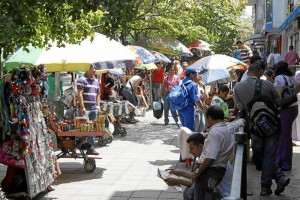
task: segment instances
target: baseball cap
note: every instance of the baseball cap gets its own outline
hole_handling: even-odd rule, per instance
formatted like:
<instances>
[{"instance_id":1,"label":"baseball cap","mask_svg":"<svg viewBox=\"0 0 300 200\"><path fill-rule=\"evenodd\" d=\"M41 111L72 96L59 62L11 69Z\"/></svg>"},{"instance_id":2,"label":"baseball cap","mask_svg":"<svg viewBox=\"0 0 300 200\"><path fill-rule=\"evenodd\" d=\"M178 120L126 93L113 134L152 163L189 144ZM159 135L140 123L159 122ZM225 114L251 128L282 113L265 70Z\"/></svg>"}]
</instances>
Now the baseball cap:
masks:
<instances>
[{"instance_id":1,"label":"baseball cap","mask_svg":"<svg viewBox=\"0 0 300 200\"><path fill-rule=\"evenodd\" d=\"M197 72L196 68L192 66L189 66L186 70L186 74L195 73Z\"/></svg>"}]
</instances>

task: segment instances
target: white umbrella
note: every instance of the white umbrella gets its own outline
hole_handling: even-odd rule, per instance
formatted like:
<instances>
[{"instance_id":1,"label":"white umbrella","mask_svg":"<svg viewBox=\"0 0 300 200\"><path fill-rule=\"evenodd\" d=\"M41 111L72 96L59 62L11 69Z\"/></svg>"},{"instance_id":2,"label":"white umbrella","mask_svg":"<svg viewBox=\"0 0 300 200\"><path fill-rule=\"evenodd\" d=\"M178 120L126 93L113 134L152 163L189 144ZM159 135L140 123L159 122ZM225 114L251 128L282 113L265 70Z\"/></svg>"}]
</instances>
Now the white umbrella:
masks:
<instances>
[{"instance_id":1,"label":"white umbrella","mask_svg":"<svg viewBox=\"0 0 300 200\"><path fill-rule=\"evenodd\" d=\"M30 52L27 52L22 48L17 51L11 58L6 61L7 68L19 67L23 64L35 65L44 64L48 72L59 71L86 71L90 68L90 63L94 65L96 69L107 69L129 67L133 67L136 55L127 48L120 43L114 40L109 39L104 35L97 33L95 33L93 42L90 37L84 40L80 44L74 45L70 44L66 44L65 47L57 47L54 42L49 50L45 48L41 49L29 47Z\"/></svg>"},{"instance_id":2,"label":"white umbrella","mask_svg":"<svg viewBox=\"0 0 300 200\"><path fill-rule=\"evenodd\" d=\"M233 66L240 65L245 65L246 67L246 64L232 57L226 55L218 54L213 54L215 55L208 56L201 59L192 64L197 70L200 75L202 75L203 81L207 84L213 83L216 82L221 83L225 83L231 81L231 77L228 71L229 68Z\"/></svg>"}]
</instances>

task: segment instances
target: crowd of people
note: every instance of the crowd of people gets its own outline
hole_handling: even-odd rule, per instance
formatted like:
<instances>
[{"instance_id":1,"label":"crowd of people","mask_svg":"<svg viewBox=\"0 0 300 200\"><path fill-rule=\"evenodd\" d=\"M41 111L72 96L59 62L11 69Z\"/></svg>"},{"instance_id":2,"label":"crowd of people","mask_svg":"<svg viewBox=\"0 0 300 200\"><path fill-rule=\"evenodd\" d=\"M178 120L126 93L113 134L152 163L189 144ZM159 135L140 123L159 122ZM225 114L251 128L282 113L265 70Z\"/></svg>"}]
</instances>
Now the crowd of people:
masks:
<instances>
[{"instance_id":1,"label":"crowd of people","mask_svg":"<svg viewBox=\"0 0 300 200\"><path fill-rule=\"evenodd\" d=\"M122 96L134 106L129 109L129 123L136 123L134 108L139 105L139 99L145 99L143 90L146 77L152 77L152 95L154 103L163 99L164 125L170 125L169 116L169 111L177 125L180 121L180 124L199 134L193 134L187 141L190 147L191 154L198 158L197 164L191 173L187 173L174 170L171 173L187 177L187 181L169 179L165 180L168 185L179 184L187 186L184 195L184 199L212 199L216 194L223 196L229 195L230 181L232 174L232 161L231 157L234 143L234 134L238 126L244 126L251 144L253 154L251 160L256 165L256 169L262 171L260 180L261 188L260 195L269 195L273 193L271 187L273 178L278 186L274 192L276 195L281 194L289 183L290 179L285 177L284 171L292 170L293 145L292 138L292 125L298 114L298 107L296 101L287 107L283 106L282 93L287 86L298 85L299 79L291 72L291 67L300 61L298 54L294 52L292 45L284 60L280 60L276 48L269 57L266 64L259 55L253 53L249 47L239 40L236 44L241 51L240 59L250 66L245 70L238 68L232 68L230 72L233 82L223 84L205 85L195 67L191 63L175 60L170 64L156 63L157 69L150 71L134 71L123 79L123 85L117 93ZM84 115L88 111L90 120L94 118L91 113L99 108L100 95L105 96L107 100L112 100L114 84L114 80L107 74L103 80L105 87L100 90L98 81L94 77L95 71L92 65L90 70L77 81L77 86L79 101L79 115ZM260 136L251 126L251 122L249 118L249 104L254 98L258 87L262 96L272 101L280 116L281 123L275 134L265 137ZM184 87L187 94L185 107L174 109L169 98L171 91L178 86ZM89 138L91 149L88 154L96 154L93 150L94 143L93 138ZM236 120L237 116L244 116L244 121ZM218 191L218 186L223 186ZM234 129L227 127L236 127Z\"/></svg>"},{"instance_id":2,"label":"crowd of people","mask_svg":"<svg viewBox=\"0 0 300 200\"><path fill-rule=\"evenodd\" d=\"M188 173L176 170L171 170L171 173L188 178L186 179L169 179L165 180L168 185L180 184L188 186L184 193L184 199L212 199L216 193L218 184L222 181L227 168L227 164L230 163L229 157L232 152L234 131L224 128L227 125L234 123L237 115L242 116L245 120L245 131L248 135L249 143L251 138L252 157L248 158L256 165L256 169L261 171L260 185L261 185L260 195L265 196L272 194L273 192L271 188L273 178L277 186L273 194L280 195L291 180L285 176L284 171L292 171L293 146L292 135L296 131L293 124L298 114L298 106L296 101L286 106L284 105L283 92L287 87L294 87L296 95L299 92L296 87L300 81L297 75L293 74L292 67L300 62L298 55L291 45L284 59L280 59L275 48L274 53L270 55L266 64L258 54L253 55L250 48L239 41L235 44L242 50L241 58L243 62L249 64L246 71L235 69L231 71L233 82L226 84L208 86L203 84L195 68L191 66L185 68L185 78L181 79L177 68L181 66L175 62L169 70L164 80L160 98L165 92L165 125L169 125L168 116L170 104L166 97L173 87L179 84L185 85L187 91L188 105L182 109L175 111L171 111L173 117L176 122L180 119L182 126L187 127L191 130L197 132L202 132L208 138L204 139L201 134L192 135L187 141L190 147L190 153L199 158L196 166L191 173ZM254 98L258 86L260 89L260 95L271 102L278 115L280 122L274 133L270 136L264 137L258 134L252 126L249 116L251 110L249 104ZM200 124L194 121L199 119L196 117L198 110L206 117L200 118L203 122L200 129L194 126ZM226 184L221 191L222 196L224 196L224 191L229 190L231 181L225 180ZM232 170L229 175L225 176L231 178L232 174Z\"/></svg>"}]
</instances>

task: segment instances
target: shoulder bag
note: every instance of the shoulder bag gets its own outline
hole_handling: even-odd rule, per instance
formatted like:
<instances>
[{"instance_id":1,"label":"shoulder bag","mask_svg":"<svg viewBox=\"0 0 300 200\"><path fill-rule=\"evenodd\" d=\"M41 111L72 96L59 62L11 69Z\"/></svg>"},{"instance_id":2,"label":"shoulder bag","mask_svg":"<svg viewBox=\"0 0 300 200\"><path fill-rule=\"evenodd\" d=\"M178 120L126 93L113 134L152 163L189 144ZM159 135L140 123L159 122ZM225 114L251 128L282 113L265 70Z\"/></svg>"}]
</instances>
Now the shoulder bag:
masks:
<instances>
[{"instance_id":1,"label":"shoulder bag","mask_svg":"<svg viewBox=\"0 0 300 200\"><path fill-rule=\"evenodd\" d=\"M283 99L283 104L282 108L286 108L295 102L297 102L297 95L294 88L294 84L293 84L289 86L285 76L283 74L283 76L285 80L286 86L285 86L281 95L282 101Z\"/></svg>"}]
</instances>

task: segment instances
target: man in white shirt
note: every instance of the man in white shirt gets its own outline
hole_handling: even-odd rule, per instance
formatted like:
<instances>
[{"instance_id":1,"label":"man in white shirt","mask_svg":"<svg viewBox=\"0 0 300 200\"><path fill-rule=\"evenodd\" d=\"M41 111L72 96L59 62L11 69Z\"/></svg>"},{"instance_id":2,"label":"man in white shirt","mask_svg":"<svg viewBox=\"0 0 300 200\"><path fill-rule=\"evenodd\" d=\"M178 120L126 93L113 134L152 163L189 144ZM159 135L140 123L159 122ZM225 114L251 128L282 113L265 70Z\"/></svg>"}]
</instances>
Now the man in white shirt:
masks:
<instances>
[{"instance_id":1,"label":"man in white shirt","mask_svg":"<svg viewBox=\"0 0 300 200\"><path fill-rule=\"evenodd\" d=\"M269 57L268 55L267 63L269 68L274 68L272 67L280 61L280 59L281 55L279 54L276 47L273 49L273 52L275 53L270 53Z\"/></svg>"},{"instance_id":2,"label":"man in white shirt","mask_svg":"<svg viewBox=\"0 0 300 200\"><path fill-rule=\"evenodd\" d=\"M201 165L196 169L192 175L192 178L195 182L194 200L210 199L213 199L213 191L216 186L220 183L225 173L227 164L233 148L234 142L234 134L233 130L228 129L227 125L224 121L224 112L220 107L216 106L210 106L207 110L206 114L207 118L207 126L209 127L207 140L206 138L203 148L203 151L199 159Z\"/></svg>"}]
</instances>

